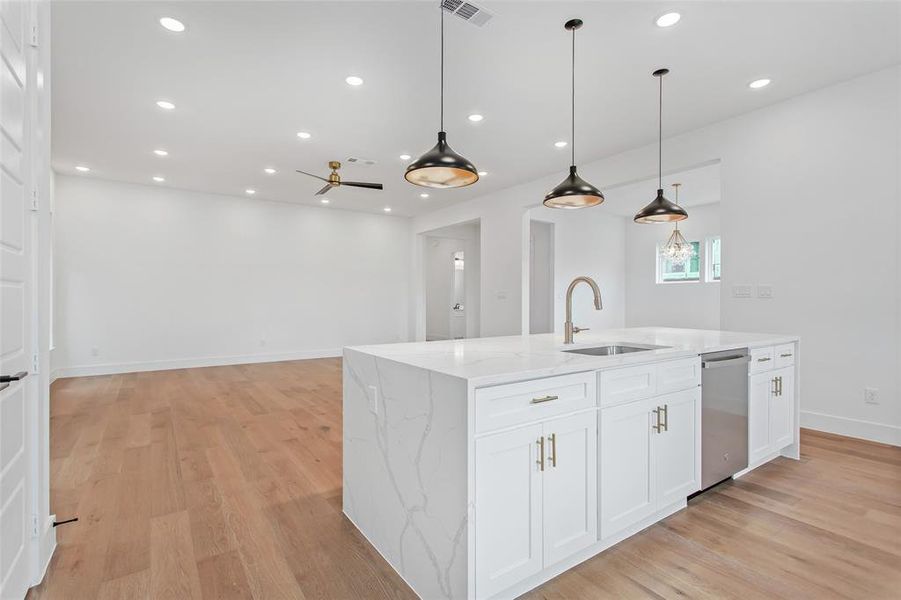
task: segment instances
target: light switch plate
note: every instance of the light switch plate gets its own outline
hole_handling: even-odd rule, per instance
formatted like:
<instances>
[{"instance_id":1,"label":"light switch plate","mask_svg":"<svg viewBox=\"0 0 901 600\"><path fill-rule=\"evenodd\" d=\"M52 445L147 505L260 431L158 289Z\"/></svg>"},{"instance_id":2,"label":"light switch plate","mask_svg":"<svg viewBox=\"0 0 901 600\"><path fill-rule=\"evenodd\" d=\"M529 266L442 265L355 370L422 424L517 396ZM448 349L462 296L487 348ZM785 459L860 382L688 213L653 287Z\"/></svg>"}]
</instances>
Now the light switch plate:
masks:
<instances>
[{"instance_id":1,"label":"light switch plate","mask_svg":"<svg viewBox=\"0 0 901 600\"><path fill-rule=\"evenodd\" d=\"M761 299L773 299L773 289L772 285L766 284L762 284L757 286L757 297Z\"/></svg>"},{"instance_id":2,"label":"light switch plate","mask_svg":"<svg viewBox=\"0 0 901 600\"><path fill-rule=\"evenodd\" d=\"M733 297L738 298L750 298L752 295L752 286L749 284L737 284L732 286L732 293Z\"/></svg>"},{"instance_id":3,"label":"light switch plate","mask_svg":"<svg viewBox=\"0 0 901 600\"><path fill-rule=\"evenodd\" d=\"M864 402L868 404L879 404L879 389L875 388L868 387L864 389Z\"/></svg>"}]
</instances>

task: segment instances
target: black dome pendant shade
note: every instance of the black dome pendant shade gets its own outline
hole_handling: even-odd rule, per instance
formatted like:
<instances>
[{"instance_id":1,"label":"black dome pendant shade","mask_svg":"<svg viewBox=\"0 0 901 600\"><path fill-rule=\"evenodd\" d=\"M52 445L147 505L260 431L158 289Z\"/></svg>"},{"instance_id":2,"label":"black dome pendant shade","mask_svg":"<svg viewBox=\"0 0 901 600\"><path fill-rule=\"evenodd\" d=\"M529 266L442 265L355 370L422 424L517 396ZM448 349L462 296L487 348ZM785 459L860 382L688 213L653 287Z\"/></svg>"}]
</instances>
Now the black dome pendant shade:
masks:
<instances>
[{"instance_id":1,"label":"black dome pendant shade","mask_svg":"<svg viewBox=\"0 0 901 600\"><path fill-rule=\"evenodd\" d=\"M565 29L572 32L572 52L571 139L571 163L569 175L545 196L543 203L550 208L575 209L591 207L602 203L605 198L601 192L578 175L575 163L574 105L575 91L575 31L583 25L583 21L579 19L571 19L564 24Z\"/></svg>"},{"instance_id":2,"label":"black dome pendant shade","mask_svg":"<svg viewBox=\"0 0 901 600\"><path fill-rule=\"evenodd\" d=\"M665 222L677 222L688 218L688 214L684 209L665 198L663 194L662 183L662 78L669 73L669 69L664 68L654 71L653 76L659 79L659 101L658 148L658 186L656 198L638 212L634 218L634 222L643 224Z\"/></svg>"},{"instance_id":3,"label":"black dome pendant shade","mask_svg":"<svg viewBox=\"0 0 901 600\"><path fill-rule=\"evenodd\" d=\"M439 1L439 8L441 15L441 47L440 130L438 134L438 143L432 148L407 167L404 177L409 182L416 185L433 188L456 188L468 186L478 181L479 177L477 169L470 161L453 151L447 143L444 128L444 13L443 2Z\"/></svg>"},{"instance_id":4,"label":"black dome pendant shade","mask_svg":"<svg viewBox=\"0 0 901 600\"><path fill-rule=\"evenodd\" d=\"M446 141L446 132L442 131L438 132L438 142L434 147L408 166L404 178L411 183L425 187L440 188L455 188L470 185L478 180L478 174L476 168L465 158L453 151Z\"/></svg>"}]
</instances>

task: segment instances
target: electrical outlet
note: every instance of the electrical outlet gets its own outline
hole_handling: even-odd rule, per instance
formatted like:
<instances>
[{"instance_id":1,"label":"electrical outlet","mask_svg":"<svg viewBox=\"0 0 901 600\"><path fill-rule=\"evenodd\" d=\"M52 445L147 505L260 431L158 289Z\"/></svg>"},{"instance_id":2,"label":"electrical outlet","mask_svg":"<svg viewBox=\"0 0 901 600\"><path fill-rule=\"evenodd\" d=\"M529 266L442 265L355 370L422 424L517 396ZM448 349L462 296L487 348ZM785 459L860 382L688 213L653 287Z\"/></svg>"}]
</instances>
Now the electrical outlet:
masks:
<instances>
[{"instance_id":1,"label":"electrical outlet","mask_svg":"<svg viewBox=\"0 0 901 600\"><path fill-rule=\"evenodd\" d=\"M378 414L378 388L373 385L369 385L368 388L369 392L368 396L369 400L369 410L374 414Z\"/></svg>"},{"instance_id":2,"label":"electrical outlet","mask_svg":"<svg viewBox=\"0 0 901 600\"><path fill-rule=\"evenodd\" d=\"M733 297L738 298L750 298L752 294L752 286L749 284L738 284L732 286L732 293Z\"/></svg>"},{"instance_id":3,"label":"electrical outlet","mask_svg":"<svg viewBox=\"0 0 901 600\"><path fill-rule=\"evenodd\" d=\"M868 404L879 404L879 390L876 388L872 388L868 387L864 389L864 402Z\"/></svg>"},{"instance_id":4,"label":"electrical outlet","mask_svg":"<svg viewBox=\"0 0 901 600\"><path fill-rule=\"evenodd\" d=\"M267 343L265 339L260 339L259 342L260 347L265 347Z\"/></svg>"},{"instance_id":5,"label":"electrical outlet","mask_svg":"<svg viewBox=\"0 0 901 600\"><path fill-rule=\"evenodd\" d=\"M773 289L771 285L767 284L762 284L757 286L757 297L760 299L773 299Z\"/></svg>"},{"instance_id":6,"label":"electrical outlet","mask_svg":"<svg viewBox=\"0 0 901 600\"><path fill-rule=\"evenodd\" d=\"M99 348L95 346L93 347L91 347L91 355L95 357L99 356Z\"/></svg>"}]
</instances>

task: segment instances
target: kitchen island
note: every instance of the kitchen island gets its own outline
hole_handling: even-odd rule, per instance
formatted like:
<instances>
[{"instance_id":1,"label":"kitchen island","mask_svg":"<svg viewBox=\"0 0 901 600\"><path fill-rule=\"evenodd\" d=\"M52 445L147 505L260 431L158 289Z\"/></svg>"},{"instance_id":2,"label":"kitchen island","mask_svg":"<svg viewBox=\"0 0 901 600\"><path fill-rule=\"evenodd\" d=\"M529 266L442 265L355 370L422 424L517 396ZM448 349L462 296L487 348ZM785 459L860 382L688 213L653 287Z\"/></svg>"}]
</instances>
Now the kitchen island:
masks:
<instances>
[{"instance_id":1,"label":"kitchen island","mask_svg":"<svg viewBox=\"0 0 901 600\"><path fill-rule=\"evenodd\" d=\"M701 353L749 349L748 471L778 456L799 458L798 336L661 328L633 328L579 334L576 344L563 346L561 337L551 334L353 347L344 349L343 505L345 514L422 598L513 598L686 506L686 498L701 488ZM617 345L639 347L643 350L600 357L564 351Z\"/></svg>"}]
</instances>

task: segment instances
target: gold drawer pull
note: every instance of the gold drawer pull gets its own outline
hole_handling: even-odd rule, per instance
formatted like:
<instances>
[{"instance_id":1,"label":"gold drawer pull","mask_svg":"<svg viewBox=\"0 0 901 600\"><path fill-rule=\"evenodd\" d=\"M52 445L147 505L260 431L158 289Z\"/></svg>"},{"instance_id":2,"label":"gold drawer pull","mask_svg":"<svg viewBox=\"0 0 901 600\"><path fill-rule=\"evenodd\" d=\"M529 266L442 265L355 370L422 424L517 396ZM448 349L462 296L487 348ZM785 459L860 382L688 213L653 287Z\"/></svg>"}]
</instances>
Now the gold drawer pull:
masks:
<instances>
[{"instance_id":1,"label":"gold drawer pull","mask_svg":"<svg viewBox=\"0 0 901 600\"><path fill-rule=\"evenodd\" d=\"M758 358L757 361L760 362L766 362L771 360L771 358L769 357L765 357L761 358Z\"/></svg>"},{"instance_id":2,"label":"gold drawer pull","mask_svg":"<svg viewBox=\"0 0 901 600\"><path fill-rule=\"evenodd\" d=\"M552 433L548 438L551 444L551 451L552 453L549 458L551 463L552 468L557 466L556 433Z\"/></svg>"},{"instance_id":3,"label":"gold drawer pull","mask_svg":"<svg viewBox=\"0 0 901 600\"><path fill-rule=\"evenodd\" d=\"M794 354L791 353L781 353L780 356L781 357L783 358L790 357Z\"/></svg>"},{"instance_id":4,"label":"gold drawer pull","mask_svg":"<svg viewBox=\"0 0 901 600\"><path fill-rule=\"evenodd\" d=\"M560 397L556 395L549 395L537 398L533 398L530 403L533 404L538 404L555 400L556 400Z\"/></svg>"}]
</instances>

